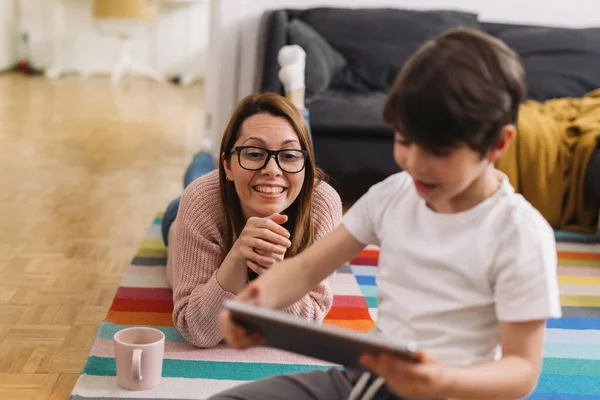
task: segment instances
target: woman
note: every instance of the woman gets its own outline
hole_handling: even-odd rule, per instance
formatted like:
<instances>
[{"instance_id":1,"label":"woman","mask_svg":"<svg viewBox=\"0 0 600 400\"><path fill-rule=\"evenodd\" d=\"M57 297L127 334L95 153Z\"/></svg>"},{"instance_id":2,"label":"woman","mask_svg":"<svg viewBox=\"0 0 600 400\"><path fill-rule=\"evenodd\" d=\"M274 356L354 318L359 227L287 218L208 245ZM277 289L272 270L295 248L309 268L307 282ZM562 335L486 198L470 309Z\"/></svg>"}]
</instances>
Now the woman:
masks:
<instances>
[{"instance_id":1,"label":"woman","mask_svg":"<svg viewBox=\"0 0 600 400\"><path fill-rule=\"evenodd\" d=\"M324 180L324 174L316 168L308 129L301 113L290 100L273 93L251 95L242 100L235 111L225 131L221 144L219 169L194 180L183 193L175 221L166 230L169 245L167 273L173 292L174 307L173 316L175 325L188 342L199 347L213 347L223 339L217 321L224 300L234 298L250 280L261 274L276 262L298 253L334 229L341 219L342 210L340 196ZM300 300L283 311L320 322L332 306L332 296L329 277Z\"/></svg>"}]
</instances>

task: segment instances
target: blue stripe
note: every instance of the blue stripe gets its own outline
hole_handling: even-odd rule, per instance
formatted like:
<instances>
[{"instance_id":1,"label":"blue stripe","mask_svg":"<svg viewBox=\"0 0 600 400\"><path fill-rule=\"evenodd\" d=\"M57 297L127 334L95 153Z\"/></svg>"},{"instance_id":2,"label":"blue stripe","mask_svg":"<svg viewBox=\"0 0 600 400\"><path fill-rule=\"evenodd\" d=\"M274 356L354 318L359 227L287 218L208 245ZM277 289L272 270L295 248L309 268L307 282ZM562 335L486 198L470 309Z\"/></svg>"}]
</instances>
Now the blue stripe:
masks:
<instances>
[{"instance_id":1,"label":"blue stripe","mask_svg":"<svg viewBox=\"0 0 600 400\"><path fill-rule=\"evenodd\" d=\"M104 339L113 340L114 334L119 331L123 329L141 325L119 325L108 322L103 322L100 326L98 330L97 337ZM172 342L180 342L185 343L187 342L182 336L177 329L173 327L155 326L149 326L162 331L165 335L165 340Z\"/></svg>"},{"instance_id":2,"label":"blue stripe","mask_svg":"<svg viewBox=\"0 0 600 400\"><path fill-rule=\"evenodd\" d=\"M358 284L360 285L364 285L375 286L376 284L375 276L371 276L357 275L355 278Z\"/></svg>"},{"instance_id":3,"label":"blue stripe","mask_svg":"<svg viewBox=\"0 0 600 400\"><path fill-rule=\"evenodd\" d=\"M600 318L576 317L565 317L558 319L549 319L547 322L547 328L568 329L582 330L591 329L600 329Z\"/></svg>"},{"instance_id":4,"label":"blue stripe","mask_svg":"<svg viewBox=\"0 0 600 400\"><path fill-rule=\"evenodd\" d=\"M600 237L594 234L588 234L584 233L555 230L555 237L557 241L561 241L581 243L596 243L600 242Z\"/></svg>"},{"instance_id":5,"label":"blue stripe","mask_svg":"<svg viewBox=\"0 0 600 400\"><path fill-rule=\"evenodd\" d=\"M573 343L544 343L544 357L557 358L585 359L592 360L600 360L600 345ZM598 371L599 375L600 371Z\"/></svg>"},{"instance_id":6,"label":"blue stripe","mask_svg":"<svg viewBox=\"0 0 600 400\"><path fill-rule=\"evenodd\" d=\"M552 328L546 330L545 342L550 343L568 343L584 345L589 344L600 345L600 331L596 330L578 330L556 329L550 329Z\"/></svg>"},{"instance_id":7,"label":"blue stripe","mask_svg":"<svg viewBox=\"0 0 600 400\"><path fill-rule=\"evenodd\" d=\"M363 296L368 297L376 297L377 295L377 287L375 286L371 286L359 285Z\"/></svg>"},{"instance_id":8,"label":"blue stripe","mask_svg":"<svg viewBox=\"0 0 600 400\"><path fill-rule=\"evenodd\" d=\"M557 393L573 395L584 395L588 396L593 395L597 396L596 399L600 398L600 379L596 376L582 376L566 375L542 374L535 392L538 393Z\"/></svg>"},{"instance_id":9,"label":"blue stripe","mask_svg":"<svg viewBox=\"0 0 600 400\"><path fill-rule=\"evenodd\" d=\"M311 371L316 370L327 370L333 367L328 366L320 366L300 364L291 364L232 362L163 359L163 366L162 377L171 378L205 379L251 381L276 375ZM99 376L116 376L116 367L114 358L108 358L91 356L88 361L82 372L84 374Z\"/></svg>"},{"instance_id":10,"label":"blue stripe","mask_svg":"<svg viewBox=\"0 0 600 400\"><path fill-rule=\"evenodd\" d=\"M546 393L538 393L536 392L530 396L525 398L525 400L598 400L600 396L584 396L568 394Z\"/></svg>"},{"instance_id":11,"label":"blue stripe","mask_svg":"<svg viewBox=\"0 0 600 400\"><path fill-rule=\"evenodd\" d=\"M367 296L366 298L365 296L366 303L367 301L368 308L378 308L378 304L377 297L371 297Z\"/></svg>"}]
</instances>

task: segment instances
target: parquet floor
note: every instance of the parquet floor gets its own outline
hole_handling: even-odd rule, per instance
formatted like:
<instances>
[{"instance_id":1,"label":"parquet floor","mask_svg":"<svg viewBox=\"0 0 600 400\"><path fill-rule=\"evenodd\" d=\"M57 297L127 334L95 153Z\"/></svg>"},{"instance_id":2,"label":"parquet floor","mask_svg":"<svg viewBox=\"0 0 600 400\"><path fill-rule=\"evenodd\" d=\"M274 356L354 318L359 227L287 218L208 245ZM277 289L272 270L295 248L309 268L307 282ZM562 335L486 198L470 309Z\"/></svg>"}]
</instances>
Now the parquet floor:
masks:
<instances>
[{"instance_id":1,"label":"parquet floor","mask_svg":"<svg viewBox=\"0 0 600 400\"><path fill-rule=\"evenodd\" d=\"M0 76L0 400L67 400L85 362L95 333L109 306L122 274L153 216L181 191L181 180L186 164L200 143L203 129L203 91L201 85L183 88L133 78L124 80L120 87L112 87L106 78L83 79L69 78L57 81L8 73Z\"/></svg>"}]
</instances>

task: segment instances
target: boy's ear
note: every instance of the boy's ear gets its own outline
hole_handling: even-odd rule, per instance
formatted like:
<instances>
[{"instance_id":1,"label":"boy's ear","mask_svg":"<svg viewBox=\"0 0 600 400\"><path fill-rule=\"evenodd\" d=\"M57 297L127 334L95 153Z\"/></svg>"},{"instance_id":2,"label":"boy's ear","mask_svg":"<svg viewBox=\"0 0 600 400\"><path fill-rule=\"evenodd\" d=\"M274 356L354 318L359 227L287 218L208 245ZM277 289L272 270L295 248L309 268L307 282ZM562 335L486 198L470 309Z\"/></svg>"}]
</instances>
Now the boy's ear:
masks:
<instances>
[{"instance_id":1,"label":"boy's ear","mask_svg":"<svg viewBox=\"0 0 600 400\"><path fill-rule=\"evenodd\" d=\"M516 135L516 127L512 124L507 124L500 129L500 133L496 142L492 148L488 153L487 158L491 163L495 163L502 155L506 150Z\"/></svg>"}]
</instances>

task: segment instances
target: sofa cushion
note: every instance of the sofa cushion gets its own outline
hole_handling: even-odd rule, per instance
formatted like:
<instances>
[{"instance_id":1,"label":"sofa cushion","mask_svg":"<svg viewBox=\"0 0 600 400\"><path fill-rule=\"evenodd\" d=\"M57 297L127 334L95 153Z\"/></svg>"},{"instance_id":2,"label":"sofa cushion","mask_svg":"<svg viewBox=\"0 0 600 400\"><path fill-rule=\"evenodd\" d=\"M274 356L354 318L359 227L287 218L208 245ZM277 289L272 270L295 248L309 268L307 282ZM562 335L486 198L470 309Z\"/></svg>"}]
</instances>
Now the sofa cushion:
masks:
<instances>
[{"instance_id":1,"label":"sofa cushion","mask_svg":"<svg viewBox=\"0 0 600 400\"><path fill-rule=\"evenodd\" d=\"M528 87L528 98L543 101L554 98L567 97L581 97L588 92L600 87L600 28L573 29L542 27L513 28L509 27L494 33L520 55L527 75Z\"/></svg>"},{"instance_id":2,"label":"sofa cushion","mask_svg":"<svg viewBox=\"0 0 600 400\"><path fill-rule=\"evenodd\" d=\"M342 88L346 83L346 89L362 90L366 89L377 90L386 90L408 58L423 42L446 30L462 26L479 27L476 14L457 11L425 11L393 9L312 8L302 13L301 18L315 29L323 38L343 55L348 62L349 67L354 73L347 82L336 82L335 88Z\"/></svg>"},{"instance_id":3,"label":"sofa cushion","mask_svg":"<svg viewBox=\"0 0 600 400\"><path fill-rule=\"evenodd\" d=\"M306 53L305 82L306 95L310 97L327 89L333 77L346 66L346 59L336 50L317 32L310 26L298 19L294 19L289 25L288 36L289 34L289 43L298 45L304 49Z\"/></svg>"},{"instance_id":4,"label":"sofa cushion","mask_svg":"<svg viewBox=\"0 0 600 400\"><path fill-rule=\"evenodd\" d=\"M386 99L386 93L374 91L370 92L355 92L328 90L307 101L307 107L310 112L311 129L319 134L345 136L347 135L391 137L393 131L383 122L382 112L384 103Z\"/></svg>"}]
</instances>

